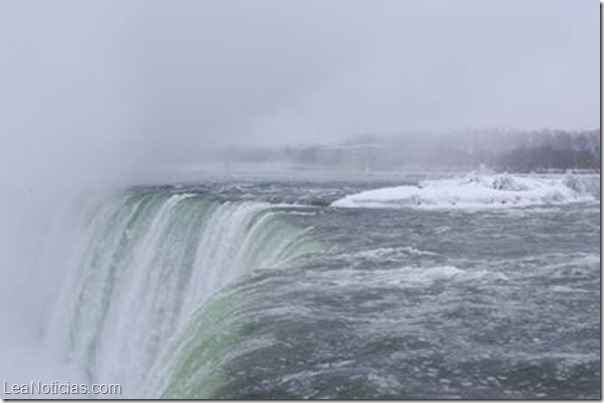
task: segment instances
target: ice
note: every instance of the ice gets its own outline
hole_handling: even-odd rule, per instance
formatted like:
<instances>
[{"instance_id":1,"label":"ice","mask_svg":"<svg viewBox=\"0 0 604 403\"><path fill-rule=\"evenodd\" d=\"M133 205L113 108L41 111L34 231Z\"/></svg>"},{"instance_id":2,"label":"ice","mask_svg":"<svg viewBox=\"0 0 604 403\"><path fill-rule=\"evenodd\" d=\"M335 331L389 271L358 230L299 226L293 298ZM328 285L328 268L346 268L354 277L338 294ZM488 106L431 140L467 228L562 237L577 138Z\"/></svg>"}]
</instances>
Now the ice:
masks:
<instances>
[{"instance_id":1,"label":"ice","mask_svg":"<svg viewBox=\"0 0 604 403\"><path fill-rule=\"evenodd\" d=\"M466 208L473 209L519 207L538 205L550 205L595 200L593 195L586 192L580 180L570 175L559 178L545 178L533 176L515 176L507 174L483 174L479 172L473 172L461 178L437 180L428 180L421 182L416 186L402 186L382 188L349 195L332 203L332 207L355 208L385 208L404 207L427 208Z\"/></svg>"}]
</instances>

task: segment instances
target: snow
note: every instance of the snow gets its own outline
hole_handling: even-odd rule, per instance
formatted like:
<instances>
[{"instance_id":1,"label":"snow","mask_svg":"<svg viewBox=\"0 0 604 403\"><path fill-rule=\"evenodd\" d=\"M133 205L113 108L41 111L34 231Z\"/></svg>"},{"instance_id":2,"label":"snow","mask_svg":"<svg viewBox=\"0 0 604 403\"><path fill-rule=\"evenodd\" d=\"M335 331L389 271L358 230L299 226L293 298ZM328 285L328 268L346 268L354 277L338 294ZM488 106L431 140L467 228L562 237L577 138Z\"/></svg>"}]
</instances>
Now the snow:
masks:
<instances>
[{"instance_id":1,"label":"snow","mask_svg":"<svg viewBox=\"0 0 604 403\"><path fill-rule=\"evenodd\" d=\"M428 180L421 182L416 186L404 186L390 187L366 191L347 196L332 203L332 207L355 208L389 208L402 207L425 208L466 208L473 209L519 207L538 205L553 205L584 201L595 200L593 196L587 193L582 185L580 180L570 175L559 178L522 177L505 174L482 174L478 172L473 172L464 177L460 178L437 180Z\"/></svg>"}]
</instances>

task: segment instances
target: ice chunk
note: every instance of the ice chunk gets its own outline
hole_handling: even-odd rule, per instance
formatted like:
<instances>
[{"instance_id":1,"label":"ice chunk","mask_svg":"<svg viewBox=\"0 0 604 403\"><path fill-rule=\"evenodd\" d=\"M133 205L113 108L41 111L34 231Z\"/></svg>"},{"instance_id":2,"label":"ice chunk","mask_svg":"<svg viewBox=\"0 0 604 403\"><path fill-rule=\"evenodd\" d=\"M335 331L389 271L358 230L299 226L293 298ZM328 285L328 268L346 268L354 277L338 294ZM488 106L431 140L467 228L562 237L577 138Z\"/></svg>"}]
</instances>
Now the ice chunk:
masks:
<instances>
[{"instance_id":1,"label":"ice chunk","mask_svg":"<svg viewBox=\"0 0 604 403\"><path fill-rule=\"evenodd\" d=\"M332 207L373 207L377 208L400 207L441 208L485 208L518 207L536 205L561 204L582 201L595 200L593 196L587 193L580 180L568 175L563 178L546 178L530 176L515 176L507 174L484 174L480 172L473 172L461 178L438 180L429 180L421 182L416 186L402 186L377 189L347 196L332 203Z\"/></svg>"}]
</instances>

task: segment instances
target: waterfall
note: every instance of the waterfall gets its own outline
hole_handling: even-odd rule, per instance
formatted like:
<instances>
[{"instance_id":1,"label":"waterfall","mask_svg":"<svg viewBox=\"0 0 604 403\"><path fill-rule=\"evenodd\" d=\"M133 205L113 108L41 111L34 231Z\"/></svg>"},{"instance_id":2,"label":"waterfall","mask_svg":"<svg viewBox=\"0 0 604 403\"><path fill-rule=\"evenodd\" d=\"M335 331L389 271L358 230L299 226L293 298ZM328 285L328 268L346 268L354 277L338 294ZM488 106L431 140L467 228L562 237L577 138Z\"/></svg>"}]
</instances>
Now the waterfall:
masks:
<instances>
[{"instance_id":1,"label":"waterfall","mask_svg":"<svg viewBox=\"0 0 604 403\"><path fill-rule=\"evenodd\" d=\"M220 202L205 195L190 193L175 194L161 189L139 189L85 204L78 221L77 235L62 262L67 265L64 282L49 323L46 342L70 366L76 368L89 383L121 383L125 397L136 397L151 368L158 365L158 356L186 333L190 336L191 322L218 291L251 270L262 268L277 268L312 250L315 245L307 231L289 224L269 204L252 202Z\"/></svg>"}]
</instances>

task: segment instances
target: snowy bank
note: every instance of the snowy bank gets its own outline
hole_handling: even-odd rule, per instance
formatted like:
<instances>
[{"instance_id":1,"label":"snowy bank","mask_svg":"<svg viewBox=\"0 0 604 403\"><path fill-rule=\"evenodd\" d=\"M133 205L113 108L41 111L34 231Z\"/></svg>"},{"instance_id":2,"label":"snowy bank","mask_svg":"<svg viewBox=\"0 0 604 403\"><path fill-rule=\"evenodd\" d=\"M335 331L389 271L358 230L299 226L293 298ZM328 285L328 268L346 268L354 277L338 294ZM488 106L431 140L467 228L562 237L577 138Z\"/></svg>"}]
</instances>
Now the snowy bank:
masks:
<instances>
[{"instance_id":1,"label":"snowy bank","mask_svg":"<svg viewBox=\"0 0 604 403\"><path fill-rule=\"evenodd\" d=\"M550 205L595 200L594 196L588 193L580 180L570 174L560 178L521 177L504 174L490 175L473 172L461 178L438 180L428 180L421 182L416 186L401 186L384 188L367 191L347 196L332 203L332 207L357 208L382 208L405 207L434 208L487 208L520 207L535 205Z\"/></svg>"}]
</instances>

